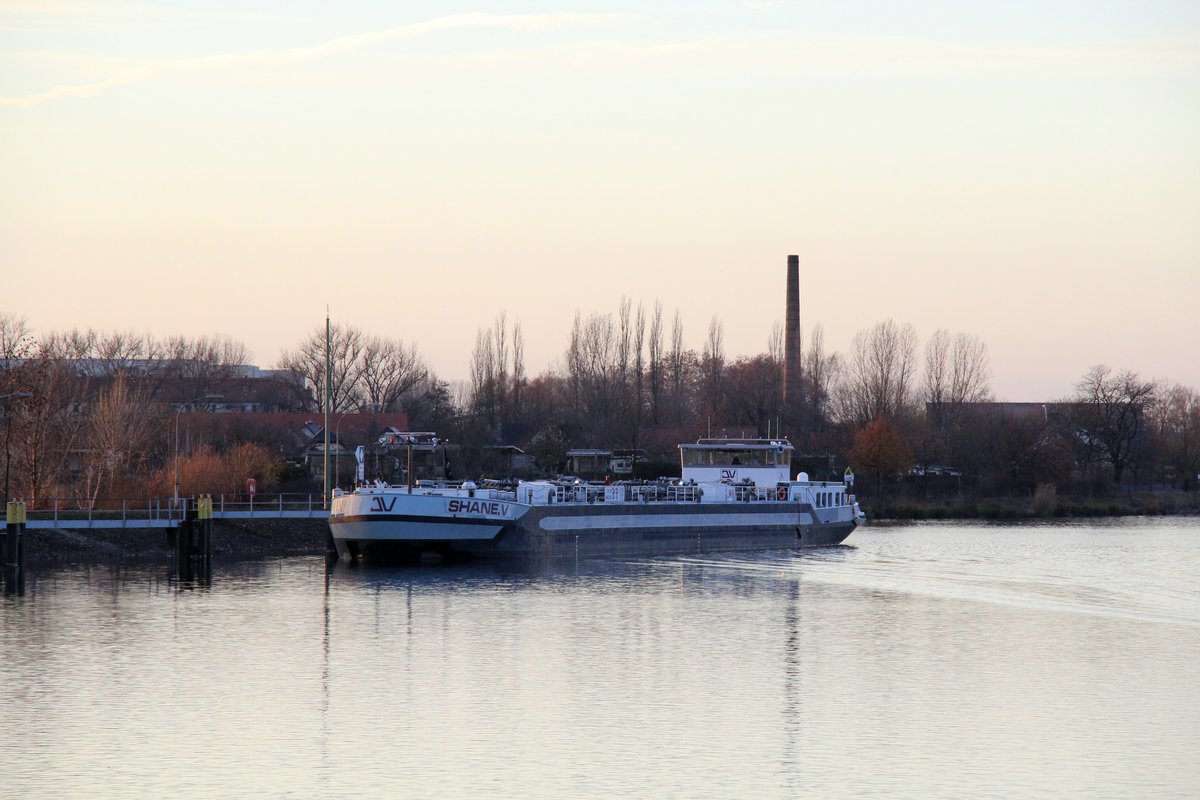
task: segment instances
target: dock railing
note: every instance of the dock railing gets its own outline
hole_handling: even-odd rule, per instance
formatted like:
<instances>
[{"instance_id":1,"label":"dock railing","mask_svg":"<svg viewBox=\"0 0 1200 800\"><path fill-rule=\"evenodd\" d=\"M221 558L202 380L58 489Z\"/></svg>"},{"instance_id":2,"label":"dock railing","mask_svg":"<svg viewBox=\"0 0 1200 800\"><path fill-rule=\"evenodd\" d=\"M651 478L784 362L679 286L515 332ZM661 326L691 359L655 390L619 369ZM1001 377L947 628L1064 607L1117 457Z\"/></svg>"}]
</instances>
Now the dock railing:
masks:
<instances>
[{"instance_id":1,"label":"dock railing","mask_svg":"<svg viewBox=\"0 0 1200 800\"><path fill-rule=\"evenodd\" d=\"M27 528L87 528L91 527L138 528L175 527L183 520L185 499L157 498L48 498L27 505ZM328 517L328 510L323 508L320 494L282 493L250 496L245 494L213 495L213 519L323 519Z\"/></svg>"},{"instance_id":2,"label":"dock railing","mask_svg":"<svg viewBox=\"0 0 1200 800\"><path fill-rule=\"evenodd\" d=\"M322 507L320 494L283 494L245 495L213 495L213 518L323 518L328 516L328 511Z\"/></svg>"}]
</instances>

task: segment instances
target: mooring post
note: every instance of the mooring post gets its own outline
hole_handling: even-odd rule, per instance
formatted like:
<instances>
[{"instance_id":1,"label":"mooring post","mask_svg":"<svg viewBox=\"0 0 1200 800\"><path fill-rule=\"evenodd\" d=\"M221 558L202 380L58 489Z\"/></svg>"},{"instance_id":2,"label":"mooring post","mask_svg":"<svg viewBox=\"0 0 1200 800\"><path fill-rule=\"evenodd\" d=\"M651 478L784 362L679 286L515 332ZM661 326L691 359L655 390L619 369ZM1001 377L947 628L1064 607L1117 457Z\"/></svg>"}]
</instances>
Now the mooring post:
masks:
<instances>
[{"instance_id":1,"label":"mooring post","mask_svg":"<svg viewBox=\"0 0 1200 800\"><path fill-rule=\"evenodd\" d=\"M211 581L211 563L212 551L211 538L213 507L212 495L202 495L199 501L198 515L200 520L200 541L199 554L201 579L206 582Z\"/></svg>"},{"instance_id":2,"label":"mooring post","mask_svg":"<svg viewBox=\"0 0 1200 800\"><path fill-rule=\"evenodd\" d=\"M330 527L326 525L325 559L327 569L339 560L339 555L336 544ZM310 496L309 507L310 517L312 510L311 495Z\"/></svg>"},{"instance_id":3,"label":"mooring post","mask_svg":"<svg viewBox=\"0 0 1200 800\"><path fill-rule=\"evenodd\" d=\"M177 572L180 581L191 581L194 577L192 566L192 556L194 549L194 536L193 521L195 514L195 500L191 498L183 498L182 517L177 534L177 546L176 550Z\"/></svg>"},{"instance_id":4,"label":"mooring post","mask_svg":"<svg viewBox=\"0 0 1200 800\"><path fill-rule=\"evenodd\" d=\"M24 594L24 548L23 537L26 520L26 504L22 501L8 501L6 508L6 529L4 581L6 594Z\"/></svg>"}]
</instances>

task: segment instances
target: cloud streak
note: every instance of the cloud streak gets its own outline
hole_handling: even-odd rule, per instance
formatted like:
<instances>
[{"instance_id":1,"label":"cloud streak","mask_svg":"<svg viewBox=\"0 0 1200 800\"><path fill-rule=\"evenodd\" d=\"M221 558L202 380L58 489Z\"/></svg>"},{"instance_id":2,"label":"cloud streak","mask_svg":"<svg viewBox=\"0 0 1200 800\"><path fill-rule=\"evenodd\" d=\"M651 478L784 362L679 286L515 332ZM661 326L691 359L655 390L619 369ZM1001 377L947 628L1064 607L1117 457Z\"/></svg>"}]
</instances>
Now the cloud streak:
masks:
<instances>
[{"instance_id":1,"label":"cloud streak","mask_svg":"<svg viewBox=\"0 0 1200 800\"><path fill-rule=\"evenodd\" d=\"M1108 46L1051 46L983 45L871 37L824 35L805 32L762 33L752 31L711 38L646 41L589 41L566 44L556 41L537 51L461 54L451 57L464 63L482 63L494 68L503 64L534 64L550 59L561 62L567 49L574 54L573 63L598 68L645 69L649 64L702 71L757 70L781 71L817 68L871 68L902 69L943 68L1010 69L1141 68L1158 65L1200 66L1200 38L1191 37ZM416 39L455 30L491 30L547 34L630 27L646 21L640 15L564 13L513 15L472 13L452 15L377 31L342 36L312 45L278 50L204 56L196 58L145 62L98 81L57 86L41 92L0 98L0 107L28 108L63 99L93 97L120 86L136 83L164 74L305 63L370 49L391 41Z\"/></svg>"},{"instance_id":2,"label":"cloud streak","mask_svg":"<svg viewBox=\"0 0 1200 800\"><path fill-rule=\"evenodd\" d=\"M213 55L190 59L156 61L99 81L57 86L41 92L11 97L0 97L0 107L29 108L62 99L92 97L117 87L139 82L166 73L246 66L302 63L366 49L389 41L420 38L445 31L470 29L483 30L501 30L544 34L625 26L642 20L639 15L608 13L564 13L500 15L482 13L456 14L423 22L397 26L380 31L341 36L315 45L271 51Z\"/></svg>"},{"instance_id":3,"label":"cloud streak","mask_svg":"<svg viewBox=\"0 0 1200 800\"><path fill-rule=\"evenodd\" d=\"M177 25L187 25L206 20L242 22L293 22L311 20L308 16L288 14L224 11L212 9L190 9L147 2L121 2L113 0L0 0L0 31L18 32L85 32L92 33Z\"/></svg>"}]
</instances>

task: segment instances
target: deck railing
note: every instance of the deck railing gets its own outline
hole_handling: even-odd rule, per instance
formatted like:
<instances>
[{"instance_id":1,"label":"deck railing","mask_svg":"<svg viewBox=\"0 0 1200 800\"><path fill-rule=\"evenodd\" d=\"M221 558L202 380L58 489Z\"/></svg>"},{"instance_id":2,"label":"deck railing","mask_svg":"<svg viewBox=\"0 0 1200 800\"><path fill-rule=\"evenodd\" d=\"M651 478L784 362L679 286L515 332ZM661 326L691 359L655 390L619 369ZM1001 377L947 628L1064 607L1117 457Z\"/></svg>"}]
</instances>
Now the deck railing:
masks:
<instances>
[{"instance_id":1,"label":"deck railing","mask_svg":"<svg viewBox=\"0 0 1200 800\"><path fill-rule=\"evenodd\" d=\"M617 484L608 486L597 484L580 484L555 487L554 502L586 502L590 503L605 502L697 502L700 498L700 487L692 485L664 485L660 484L634 485Z\"/></svg>"}]
</instances>

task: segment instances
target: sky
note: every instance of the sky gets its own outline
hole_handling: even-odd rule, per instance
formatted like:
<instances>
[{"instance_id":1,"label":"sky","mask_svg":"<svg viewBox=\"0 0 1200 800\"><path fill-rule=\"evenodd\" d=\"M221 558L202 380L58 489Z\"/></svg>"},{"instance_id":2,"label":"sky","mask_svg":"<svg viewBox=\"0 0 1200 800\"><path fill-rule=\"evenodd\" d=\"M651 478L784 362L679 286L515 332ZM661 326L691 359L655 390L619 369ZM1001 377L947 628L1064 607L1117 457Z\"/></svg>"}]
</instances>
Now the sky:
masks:
<instances>
[{"instance_id":1,"label":"sky","mask_svg":"<svg viewBox=\"0 0 1200 800\"><path fill-rule=\"evenodd\" d=\"M615 313L622 298L682 315L686 344L700 350L714 314L723 324L726 357L762 353L783 313L786 255L800 256L802 325L823 325L827 348L848 353L854 333L889 318L914 324L922 342L938 328L975 334L989 345L996 398L1023 401L1060 398L1096 362L1200 387L1200 4L1191 1L799 2L412 2L0 0L0 311L23 315L38 332L83 327L166 335L226 335L247 345L255 364L270 366L330 317L373 334L413 341L441 378L466 379L477 330L504 313L523 328L527 372L540 373L562 358L575 313Z\"/></svg>"}]
</instances>

